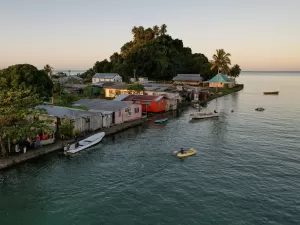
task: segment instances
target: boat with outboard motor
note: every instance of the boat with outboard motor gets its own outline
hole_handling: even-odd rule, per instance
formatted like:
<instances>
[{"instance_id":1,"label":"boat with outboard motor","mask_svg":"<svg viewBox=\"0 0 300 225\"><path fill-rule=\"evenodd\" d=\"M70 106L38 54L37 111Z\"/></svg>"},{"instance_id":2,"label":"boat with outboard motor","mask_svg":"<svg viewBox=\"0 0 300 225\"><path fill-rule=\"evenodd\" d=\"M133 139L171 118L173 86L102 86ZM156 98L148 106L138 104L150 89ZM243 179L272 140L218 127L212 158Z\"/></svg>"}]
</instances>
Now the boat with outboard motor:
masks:
<instances>
[{"instance_id":1,"label":"boat with outboard motor","mask_svg":"<svg viewBox=\"0 0 300 225\"><path fill-rule=\"evenodd\" d=\"M254 109L257 111L264 111L265 109L261 107Z\"/></svg>"},{"instance_id":2,"label":"boat with outboard motor","mask_svg":"<svg viewBox=\"0 0 300 225\"><path fill-rule=\"evenodd\" d=\"M202 119L215 117L219 117L219 113L217 112L200 112L196 113L190 114L190 117L193 119Z\"/></svg>"},{"instance_id":3,"label":"boat with outboard motor","mask_svg":"<svg viewBox=\"0 0 300 225\"><path fill-rule=\"evenodd\" d=\"M87 138L80 141L71 145L69 145L66 147L64 147L64 154L66 155L70 155L78 152L88 148L99 143L104 137L105 136L105 132L101 132Z\"/></svg>"},{"instance_id":4,"label":"boat with outboard motor","mask_svg":"<svg viewBox=\"0 0 300 225\"><path fill-rule=\"evenodd\" d=\"M264 95L278 95L279 93L279 91L275 91L271 92L263 92Z\"/></svg>"},{"instance_id":5,"label":"boat with outboard motor","mask_svg":"<svg viewBox=\"0 0 300 225\"><path fill-rule=\"evenodd\" d=\"M188 150L184 150L184 151L182 154L181 151L177 151L173 152L173 155L177 156L179 158L184 158L190 156L195 155L197 151L196 150L195 148L191 148Z\"/></svg>"}]
</instances>

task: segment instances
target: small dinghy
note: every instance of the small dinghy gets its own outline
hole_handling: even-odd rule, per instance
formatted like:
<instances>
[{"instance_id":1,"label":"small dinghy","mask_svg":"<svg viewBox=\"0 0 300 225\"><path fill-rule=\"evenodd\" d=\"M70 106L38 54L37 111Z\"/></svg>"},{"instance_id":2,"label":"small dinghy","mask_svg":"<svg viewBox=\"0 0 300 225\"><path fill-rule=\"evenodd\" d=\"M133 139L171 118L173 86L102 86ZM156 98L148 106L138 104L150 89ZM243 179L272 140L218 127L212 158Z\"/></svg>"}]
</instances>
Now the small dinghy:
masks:
<instances>
[{"instance_id":1,"label":"small dinghy","mask_svg":"<svg viewBox=\"0 0 300 225\"><path fill-rule=\"evenodd\" d=\"M265 109L261 107L254 109L257 111L264 111Z\"/></svg>"},{"instance_id":2,"label":"small dinghy","mask_svg":"<svg viewBox=\"0 0 300 225\"><path fill-rule=\"evenodd\" d=\"M278 95L279 93L279 91L274 91L270 92L264 92L264 95Z\"/></svg>"},{"instance_id":3,"label":"small dinghy","mask_svg":"<svg viewBox=\"0 0 300 225\"><path fill-rule=\"evenodd\" d=\"M200 113L201 112L197 113L190 114L191 119L202 119L215 117L219 117L219 114L216 112L206 112Z\"/></svg>"},{"instance_id":4,"label":"small dinghy","mask_svg":"<svg viewBox=\"0 0 300 225\"><path fill-rule=\"evenodd\" d=\"M169 118L163 118L165 119L155 120L155 123L163 123L169 120L167 119Z\"/></svg>"},{"instance_id":5,"label":"small dinghy","mask_svg":"<svg viewBox=\"0 0 300 225\"><path fill-rule=\"evenodd\" d=\"M66 147L64 147L64 154L67 155L73 154L88 148L99 143L103 138L105 136L105 132L100 132L85 139L80 141L76 144L69 145Z\"/></svg>"},{"instance_id":6,"label":"small dinghy","mask_svg":"<svg viewBox=\"0 0 300 225\"><path fill-rule=\"evenodd\" d=\"M196 149L192 148L188 149L190 150L185 150L184 153L180 153L180 151L174 152L173 151L173 155L175 155L179 158L183 158L191 156L196 154Z\"/></svg>"}]
</instances>

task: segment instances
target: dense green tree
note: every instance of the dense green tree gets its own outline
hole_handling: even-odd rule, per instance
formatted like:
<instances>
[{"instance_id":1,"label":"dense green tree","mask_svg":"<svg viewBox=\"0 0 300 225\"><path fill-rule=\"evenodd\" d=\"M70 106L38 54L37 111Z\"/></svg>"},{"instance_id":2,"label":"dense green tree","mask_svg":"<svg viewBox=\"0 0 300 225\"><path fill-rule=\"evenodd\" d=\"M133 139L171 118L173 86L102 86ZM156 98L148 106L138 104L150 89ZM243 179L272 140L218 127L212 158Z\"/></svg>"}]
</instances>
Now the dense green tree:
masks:
<instances>
[{"instance_id":1,"label":"dense green tree","mask_svg":"<svg viewBox=\"0 0 300 225\"><path fill-rule=\"evenodd\" d=\"M130 84L128 88L129 91L132 91L132 93L140 93L145 91L145 90L144 86L139 83L132 83L134 84Z\"/></svg>"},{"instance_id":2,"label":"dense green tree","mask_svg":"<svg viewBox=\"0 0 300 225\"><path fill-rule=\"evenodd\" d=\"M52 67L48 64L44 66L44 70L48 75L51 80L53 72L53 67Z\"/></svg>"},{"instance_id":3,"label":"dense green tree","mask_svg":"<svg viewBox=\"0 0 300 225\"><path fill-rule=\"evenodd\" d=\"M129 78L133 76L135 70L137 76L142 76L157 80L170 80L179 73L200 73L203 78L208 79L217 73L217 67L210 71L211 64L205 55L198 53L193 54L191 49L187 47L184 47L182 40L174 39L167 34L167 27L164 23L160 27L156 25L151 28L145 28L142 26L136 26L131 29L133 39L122 46L120 53L115 53L108 59L110 60L97 61L93 67L80 76L80 77L90 80L96 72L109 73L118 73L122 76L124 81L129 81Z\"/></svg>"},{"instance_id":4,"label":"dense green tree","mask_svg":"<svg viewBox=\"0 0 300 225\"><path fill-rule=\"evenodd\" d=\"M230 72L229 64L230 65L231 65L231 61L229 57L231 56L231 54L224 51L224 49L217 49L216 52L217 53L213 55L213 59L211 63L212 63L211 69L217 68L219 73L221 72L225 74L229 74Z\"/></svg>"},{"instance_id":5,"label":"dense green tree","mask_svg":"<svg viewBox=\"0 0 300 225\"><path fill-rule=\"evenodd\" d=\"M230 76L235 78L238 77L241 71L241 69L239 65L235 64L230 70L230 75L229 73Z\"/></svg>"},{"instance_id":6,"label":"dense green tree","mask_svg":"<svg viewBox=\"0 0 300 225\"><path fill-rule=\"evenodd\" d=\"M11 144L15 144L22 139L34 135L41 130L48 130L47 121L40 121L37 116L41 111L33 108L40 103L39 98L37 94L32 94L31 90L14 90L10 89L2 85L0 95L0 155L4 156L5 150L4 140L8 143L8 150Z\"/></svg>"},{"instance_id":7,"label":"dense green tree","mask_svg":"<svg viewBox=\"0 0 300 225\"><path fill-rule=\"evenodd\" d=\"M40 98L48 99L52 96L52 92L53 84L47 73L43 70L39 70L35 67L31 65L27 64L17 64L4 69L0 70L0 79L1 83L5 85L7 88L19 91L25 90L29 90L32 94L38 94Z\"/></svg>"}]
</instances>

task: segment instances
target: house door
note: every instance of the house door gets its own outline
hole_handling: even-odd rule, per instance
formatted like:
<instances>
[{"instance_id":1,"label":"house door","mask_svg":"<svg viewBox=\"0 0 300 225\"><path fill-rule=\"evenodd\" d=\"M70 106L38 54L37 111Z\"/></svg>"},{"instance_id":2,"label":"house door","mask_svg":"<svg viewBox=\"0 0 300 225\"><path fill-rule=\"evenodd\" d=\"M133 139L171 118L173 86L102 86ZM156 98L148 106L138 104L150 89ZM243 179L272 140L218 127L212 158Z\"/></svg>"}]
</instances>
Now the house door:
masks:
<instances>
[{"instance_id":1,"label":"house door","mask_svg":"<svg viewBox=\"0 0 300 225\"><path fill-rule=\"evenodd\" d=\"M115 112L113 112L112 117L112 124L115 124Z\"/></svg>"}]
</instances>

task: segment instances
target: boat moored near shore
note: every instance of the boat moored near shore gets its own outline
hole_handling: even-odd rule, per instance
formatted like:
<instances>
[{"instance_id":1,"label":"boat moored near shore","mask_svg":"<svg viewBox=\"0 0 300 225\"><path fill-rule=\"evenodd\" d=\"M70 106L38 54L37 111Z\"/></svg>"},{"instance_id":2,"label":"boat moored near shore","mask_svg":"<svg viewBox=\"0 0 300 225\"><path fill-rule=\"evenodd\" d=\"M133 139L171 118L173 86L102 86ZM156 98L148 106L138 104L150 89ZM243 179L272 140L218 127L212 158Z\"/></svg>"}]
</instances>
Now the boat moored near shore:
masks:
<instances>
[{"instance_id":1,"label":"boat moored near shore","mask_svg":"<svg viewBox=\"0 0 300 225\"><path fill-rule=\"evenodd\" d=\"M191 119L202 119L215 117L219 117L219 113L215 112L204 112L200 113L201 112L197 113L190 114Z\"/></svg>"},{"instance_id":2,"label":"boat moored near shore","mask_svg":"<svg viewBox=\"0 0 300 225\"><path fill-rule=\"evenodd\" d=\"M64 154L66 155L70 155L78 152L88 148L99 143L104 137L105 136L105 132L102 132L95 134L85 139L71 145L68 145L70 146L64 148Z\"/></svg>"},{"instance_id":3,"label":"boat moored near shore","mask_svg":"<svg viewBox=\"0 0 300 225\"><path fill-rule=\"evenodd\" d=\"M264 95L278 95L279 93L279 91L275 91L271 92L263 92Z\"/></svg>"}]
</instances>

